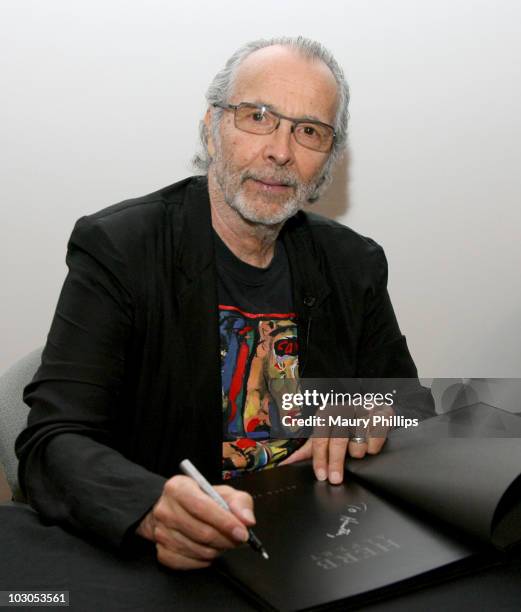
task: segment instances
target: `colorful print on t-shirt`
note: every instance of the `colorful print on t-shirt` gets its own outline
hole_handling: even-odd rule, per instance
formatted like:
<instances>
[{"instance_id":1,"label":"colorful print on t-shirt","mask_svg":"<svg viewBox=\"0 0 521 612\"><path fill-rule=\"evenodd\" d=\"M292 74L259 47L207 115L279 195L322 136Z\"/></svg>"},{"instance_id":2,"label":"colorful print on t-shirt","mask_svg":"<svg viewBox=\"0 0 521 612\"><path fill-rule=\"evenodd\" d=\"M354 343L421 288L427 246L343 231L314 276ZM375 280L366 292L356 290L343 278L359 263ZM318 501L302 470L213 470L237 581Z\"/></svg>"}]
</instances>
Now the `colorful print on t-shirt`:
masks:
<instances>
[{"instance_id":1,"label":"colorful print on t-shirt","mask_svg":"<svg viewBox=\"0 0 521 612\"><path fill-rule=\"evenodd\" d=\"M287 378L298 379L298 351L297 328L294 313L281 313L255 314L244 312L237 307L220 305L220 330L224 433L223 458L223 479L231 478L244 470L251 470L273 467L301 445L302 441L297 439L283 440L270 438L272 420L276 422L277 407L269 389L269 380Z\"/></svg>"}]
</instances>

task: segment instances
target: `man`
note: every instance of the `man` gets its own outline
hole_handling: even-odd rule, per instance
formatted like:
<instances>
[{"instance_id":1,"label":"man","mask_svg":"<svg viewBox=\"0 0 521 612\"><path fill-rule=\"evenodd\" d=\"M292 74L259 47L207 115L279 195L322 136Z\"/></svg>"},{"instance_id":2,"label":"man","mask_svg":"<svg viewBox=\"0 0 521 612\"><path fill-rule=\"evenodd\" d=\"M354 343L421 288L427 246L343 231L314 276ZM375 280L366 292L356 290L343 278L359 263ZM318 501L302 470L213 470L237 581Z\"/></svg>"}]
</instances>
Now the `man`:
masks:
<instances>
[{"instance_id":1,"label":"man","mask_svg":"<svg viewBox=\"0 0 521 612\"><path fill-rule=\"evenodd\" d=\"M320 195L346 139L348 91L341 69L321 45L301 38L254 42L240 49L211 83L202 133L206 152L198 161L207 167L207 177L193 177L145 197L116 205L78 221L68 244L68 272L38 373L24 395L31 408L28 427L17 440L21 485L30 503L49 519L92 532L117 545L132 540L134 533L155 543L159 561L174 569L203 568L220 552L247 540L246 527L254 524L252 497L226 486L219 487L233 513L224 512L186 476L177 475L179 462L187 457L213 481L236 474L242 468L258 468L312 457L317 478L341 483L345 454L357 457L380 451L385 439L360 436L355 440L272 440L269 435L273 408L266 381L274 377L416 377L416 370L395 319L386 289L387 267L381 247L332 221L298 212Z\"/></svg>"}]
</instances>

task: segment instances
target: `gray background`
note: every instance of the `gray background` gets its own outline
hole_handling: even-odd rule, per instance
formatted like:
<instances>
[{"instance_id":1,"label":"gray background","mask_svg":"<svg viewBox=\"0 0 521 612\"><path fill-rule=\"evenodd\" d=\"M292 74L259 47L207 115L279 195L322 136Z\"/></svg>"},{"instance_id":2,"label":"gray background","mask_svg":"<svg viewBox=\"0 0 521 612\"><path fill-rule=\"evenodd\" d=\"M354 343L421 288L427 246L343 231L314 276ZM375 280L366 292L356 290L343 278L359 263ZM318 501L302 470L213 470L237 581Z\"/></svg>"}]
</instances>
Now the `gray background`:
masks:
<instances>
[{"instance_id":1,"label":"gray background","mask_svg":"<svg viewBox=\"0 0 521 612\"><path fill-rule=\"evenodd\" d=\"M67 240L76 218L123 199L147 193L191 174L190 159L197 146L197 124L205 109L203 94L211 77L240 43L262 36L304 34L326 43L344 67L352 90L350 160L342 165L325 201L315 207L383 244L390 264L390 291L398 317L423 377L517 377L521 366L520 332L521 304L519 230L521 226L521 160L520 3L516 1L413 0L241 2L233 1L128 1L14 0L3 3L0 30L1 78L1 276L2 298L0 371L45 340L65 272L64 257Z\"/></svg>"}]
</instances>

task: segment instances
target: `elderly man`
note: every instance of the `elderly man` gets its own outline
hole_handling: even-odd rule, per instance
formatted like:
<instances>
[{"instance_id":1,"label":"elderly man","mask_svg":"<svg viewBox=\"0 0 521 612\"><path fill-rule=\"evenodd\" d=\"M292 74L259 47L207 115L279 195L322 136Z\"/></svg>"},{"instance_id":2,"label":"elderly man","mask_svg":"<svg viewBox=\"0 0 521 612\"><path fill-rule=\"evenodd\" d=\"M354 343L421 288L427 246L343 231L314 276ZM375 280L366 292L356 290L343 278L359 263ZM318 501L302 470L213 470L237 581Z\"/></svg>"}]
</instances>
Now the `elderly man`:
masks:
<instances>
[{"instance_id":1,"label":"elderly man","mask_svg":"<svg viewBox=\"0 0 521 612\"><path fill-rule=\"evenodd\" d=\"M214 482L241 472L312 457L318 479L341 483L346 452L355 457L380 451L384 438L294 441L274 438L270 435L272 403L267 382L270 378L323 377L414 377L418 374L397 324L386 289L387 269L383 250L374 242L332 221L300 211L306 203L317 200L346 141L348 90L341 70L327 50L313 40L285 38L251 43L236 52L212 82L207 95L209 105L202 126L203 154L196 159L208 176L189 178L145 197L123 202L77 221L68 246L68 272L39 369L24 395L31 408L28 427L17 440L21 486L29 502L49 519L92 532L118 546L137 535L155 542L159 561L174 569L206 567L217 554L248 539L246 527L254 524L252 497L223 484L218 488L233 510L229 514L203 494L191 480L177 473L180 461L187 457Z\"/></svg>"}]
</instances>

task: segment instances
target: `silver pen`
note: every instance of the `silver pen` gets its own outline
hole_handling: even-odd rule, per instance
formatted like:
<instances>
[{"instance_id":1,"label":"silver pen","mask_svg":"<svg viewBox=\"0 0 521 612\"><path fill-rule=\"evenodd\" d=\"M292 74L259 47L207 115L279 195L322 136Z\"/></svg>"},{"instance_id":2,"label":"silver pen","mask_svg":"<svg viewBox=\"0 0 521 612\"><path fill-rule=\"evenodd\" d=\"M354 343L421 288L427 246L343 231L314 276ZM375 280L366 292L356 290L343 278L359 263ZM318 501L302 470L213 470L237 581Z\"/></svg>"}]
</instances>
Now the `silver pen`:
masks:
<instances>
[{"instance_id":1,"label":"silver pen","mask_svg":"<svg viewBox=\"0 0 521 612\"><path fill-rule=\"evenodd\" d=\"M180 464L180 468L183 473L193 479L203 491L224 509L229 512L232 512L228 504L192 463L189 459L185 459ZM251 528L247 528L249 537L248 539L248 543L253 549L261 554L264 559L269 559L269 556L266 550Z\"/></svg>"}]
</instances>

